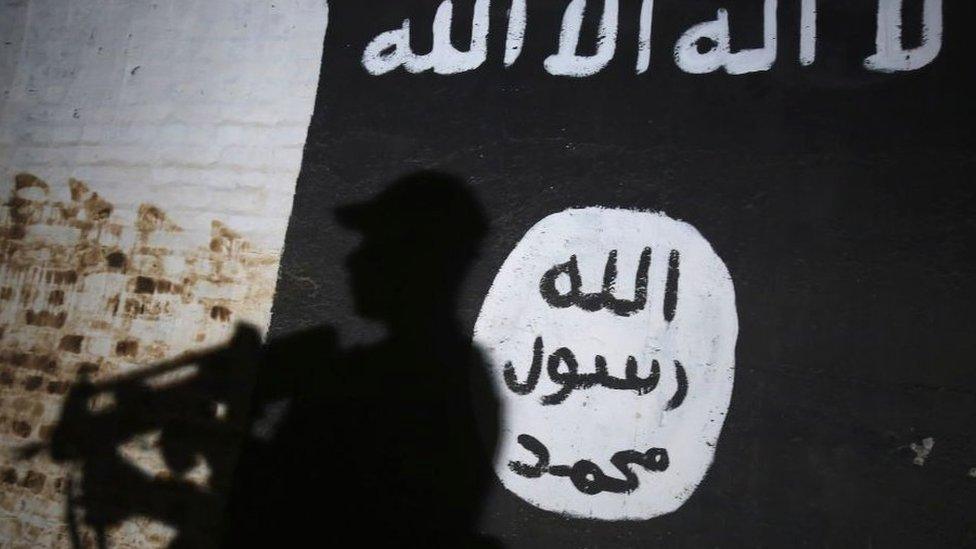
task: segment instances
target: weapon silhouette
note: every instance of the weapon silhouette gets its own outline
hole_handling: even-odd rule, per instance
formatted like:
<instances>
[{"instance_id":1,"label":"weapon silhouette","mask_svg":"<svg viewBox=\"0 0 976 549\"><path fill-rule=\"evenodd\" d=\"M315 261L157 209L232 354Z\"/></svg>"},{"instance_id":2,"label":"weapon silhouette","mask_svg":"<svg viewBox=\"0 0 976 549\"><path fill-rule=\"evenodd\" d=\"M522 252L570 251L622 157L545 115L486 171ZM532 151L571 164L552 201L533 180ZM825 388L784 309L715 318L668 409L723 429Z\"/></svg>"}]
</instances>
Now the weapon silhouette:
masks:
<instances>
[{"instance_id":1,"label":"weapon silhouette","mask_svg":"<svg viewBox=\"0 0 976 549\"><path fill-rule=\"evenodd\" d=\"M249 428L251 398L261 353L260 336L255 328L241 324L228 344L204 351L187 353L175 359L95 383L83 375L67 392L60 416L49 441L22 446L17 452L19 459L29 459L42 452L48 452L54 461L73 465L66 479L66 519L72 546L82 547L78 518L83 510L84 522L94 530L98 547L107 548L106 529L137 515L159 520L180 531L171 546L200 546L201 538L216 532L222 503L218 491L230 478L239 445ZM119 446L134 437L158 431L160 435L158 445L169 472L152 476L119 453ZM206 488L183 477L202 459L211 472ZM195 365L196 371L179 376L179 371ZM202 523L191 527L190 521Z\"/></svg>"}]
</instances>

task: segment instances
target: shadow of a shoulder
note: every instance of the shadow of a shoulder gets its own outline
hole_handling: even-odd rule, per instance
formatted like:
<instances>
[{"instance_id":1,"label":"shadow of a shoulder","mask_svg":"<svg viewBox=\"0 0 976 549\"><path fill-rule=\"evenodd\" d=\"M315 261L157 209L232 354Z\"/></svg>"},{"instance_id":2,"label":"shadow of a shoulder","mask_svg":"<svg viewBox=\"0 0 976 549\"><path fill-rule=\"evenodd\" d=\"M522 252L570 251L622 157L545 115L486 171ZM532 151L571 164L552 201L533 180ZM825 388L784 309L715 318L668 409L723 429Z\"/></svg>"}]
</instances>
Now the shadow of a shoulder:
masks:
<instances>
[{"instance_id":1,"label":"shadow of a shoulder","mask_svg":"<svg viewBox=\"0 0 976 549\"><path fill-rule=\"evenodd\" d=\"M266 348L255 391L254 423L257 433L244 444L231 493L227 525L228 547L242 542L300 540L309 536L332 541L358 541L371 534L390 543L413 542L439 546L494 546L475 534L481 499L494 478L490 463L497 436L497 399L492 391L482 353L464 338L444 338L435 346L389 340L373 345L340 350L334 330L319 328L271 342Z\"/></svg>"}]
</instances>

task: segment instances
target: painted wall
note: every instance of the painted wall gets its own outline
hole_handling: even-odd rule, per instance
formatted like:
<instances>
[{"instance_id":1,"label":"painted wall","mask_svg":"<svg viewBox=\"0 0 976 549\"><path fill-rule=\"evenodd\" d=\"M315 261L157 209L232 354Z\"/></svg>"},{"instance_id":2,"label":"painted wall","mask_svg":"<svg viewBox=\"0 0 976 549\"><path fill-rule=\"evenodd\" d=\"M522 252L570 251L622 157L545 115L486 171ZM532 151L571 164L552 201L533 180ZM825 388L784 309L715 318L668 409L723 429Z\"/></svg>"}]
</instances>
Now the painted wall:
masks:
<instances>
[{"instance_id":1,"label":"painted wall","mask_svg":"<svg viewBox=\"0 0 976 549\"><path fill-rule=\"evenodd\" d=\"M96 380L225 340L237 321L267 327L284 234L317 86L327 11L323 0L220 2L187 0L159 2L23 0L3 2L0 11L0 237L0 445L6 449L47 438L69 384L83 371ZM6 547L67 546L64 524L65 470L41 457L28 462L13 460L6 451L0 457L0 545ZM139 520L126 525L113 535L119 546L160 546L173 532ZM131 442L124 451L142 468L161 472L161 460L151 438ZM207 470L200 465L192 477L205 483Z\"/></svg>"},{"instance_id":2,"label":"painted wall","mask_svg":"<svg viewBox=\"0 0 976 549\"><path fill-rule=\"evenodd\" d=\"M500 425L491 482L455 482L471 463L439 463L416 493L453 483L478 492L479 532L512 547L779 546L959 546L976 541L971 510L976 504L971 312L976 301L973 214L973 114L974 3L960 1L666 0L439 0L408 2L251 2L84 2L7 1L0 23L0 191L0 443L7 449L48 438L70 383L83 373L97 380L226 340L236 321L251 321L277 338L280 355L306 366L307 349L356 369L348 396L365 387L377 406L349 419L348 439L382 451L391 425L409 442L411 432L411 395L386 368L424 364L429 350L473 336L478 364L494 389ZM374 199L409 174L432 169L461 186L467 217L454 225L488 223L470 235L415 250L348 230L332 215L337 206ZM358 475L338 475L351 491L364 479L417 480L392 474L385 454L336 447L320 415L299 423L287 455L254 463L284 465L268 477L279 499L260 500L295 527L283 533L258 521L240 527L276 539L308 539L330 528L318 508L284 506L310 493L329 494L338 481L320 457L359 464ZM64 518L67 470L42 458L20 461L0 456L0 541L13 547L68 544ZM435 303L395 289L404 279L431 292L425 272L459 284L444 339L437 333L411 357L385 344L393 312ZM136 519L110 534L120 546L163 546L174 534L162 525ZM125 443L120 451L140 468L165 477L157 435ZM345 492L345 518L382 535L369 492ZM463 283L436 270L437 246L473 261ZM427 420L426 442L448 450L452 441ZM423 375L406 376L418 394L431 396ZM200 462L188 478L207 484L209 468ZM428 205L400 198L403 211L424 213ZM432 498L430 509L473 511ZM391 420L369 430L364 415ZM421 451L413 465L432 463Z\"/></svg>"},{"instance_id":3,"label":"painted wall","mask_svg":"<svg viewBox=\"0 0 976 549\"><path fill-rule=\"evenodd\" d=\"M271 331L274 335L332 325L350 342L380 347L403 326L364 321L384 280L354 270L384 246L381 238L346 230L326 212L344 204L368 201L413 172L432 169L461 177L491 225L457 297L456 330L475 334L501 406L494 469L499 479L487 492L481 530L511 547L957 546L973 543L975 445L969 426L976 408L969 317L976 300L973 216L973 111L973 3L960 1L638 0L452 1L333 4L325 46L328 77L320 87L281 265L303 277L279 280ZM417 243L415 269L390 266L392 284L428 269L438 244ZM645 301L637 293L644 248L650 249ZM672 250L678 254L677 291L668 292ZM388 375L424 379L424 369L411 376L405 359Z\"/></svg>"}]
</instances>

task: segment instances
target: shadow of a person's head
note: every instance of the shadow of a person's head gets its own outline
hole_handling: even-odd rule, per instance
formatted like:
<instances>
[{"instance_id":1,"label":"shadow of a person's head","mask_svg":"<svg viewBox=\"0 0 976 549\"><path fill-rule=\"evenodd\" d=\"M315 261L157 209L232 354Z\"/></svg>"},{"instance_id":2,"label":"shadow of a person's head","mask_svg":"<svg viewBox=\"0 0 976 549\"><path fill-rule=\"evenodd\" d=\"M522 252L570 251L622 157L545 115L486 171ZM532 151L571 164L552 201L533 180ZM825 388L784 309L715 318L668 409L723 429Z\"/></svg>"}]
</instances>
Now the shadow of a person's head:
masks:
<instances>
[{"instance_id":1,"label":"shadow of a person's head","mask_svg":"<svg viewBox=\"0 0 976 549\"><path fill-rule=\"evenodd\" d=\"M336 215L341 225L362 232L364 239L347 260L352 292L358 314L365 318L384 321L397 328L451 319L459 286L470 263L476 257L480 243L487 231L487 222L480 206L461 178L441 172L425 171L403 176L374 198L366 202L337 208Z\"/></svg>"},{"instance_id":2,"label":"shadow of a person's head","mask_svg":"<svg viewBox=\"0 0 976 549\"><path fill-rule=\"evenodd\" d=\"M335 329L325 326L279 338L269 343L256 390L255 408L280 400L290 400L288 410L266 442L255 442L242 455L229 524L229 543L302 536L321 527L320 508L295 509L291 502L306 494L342 494L342 507L332 512L329 534L335 542L353 541L366 526L378 531L374 541L380 545L469 546L480 541L475 531L481 500L492 479L490 461L495 445L498 411L483 356L459 327L455 307L462 282L488 229L482 209L462 178L429 170L401 177L368 202L340 207L335 211L340 224L362 233L363 239L347 258L350 291L358 316L386 324L387 338L367 344L340 347Z\"/></svg>"},{"instance_id":3,"label":"shadow of a person's head","mask_svg":"<svg viewBox=\"0 0 976 549\"><path fill-rule=\"evenodd\" d=\"M374 533L373 544L456 547L490 543L475 533L480 501L492 477L488 463L494 449L497 403L487 379L483 357L459 328L453 311L461 281L488 229L481 208L461 178L435 172L421 172L401 178L369 202L338 209L341 222L362 232L365 238L348 260L351 288L359 315L386 323L390 336L381 342L343 348L333 327L321 326L276 339L261 347L257 330L242 326L228 345L94 383L82 379L70 390L50 444L23 449L25 459L49 448L53 459L80 463L79 483L69 481L67 519L72 545L83 545L75 508L84 509L84 520L104 546L107 531L136 515L161 520L178 531L173 547L205 546L221 540L226 547L306 544L308 539L324 539L343 546L360 543L367 528ZM156 431L167 473L153 477L117 451L131 437ZM206 488L191 482L187 474L202 459L210 471L210 484ZM159 385L159 379L193 365L195 369ZM113 403L104 409L93 405L102 394ZM222 516L226 528L222 533L215 527ZM297 503L318 496L320 504Z\"/></svg>"}]
</instances>

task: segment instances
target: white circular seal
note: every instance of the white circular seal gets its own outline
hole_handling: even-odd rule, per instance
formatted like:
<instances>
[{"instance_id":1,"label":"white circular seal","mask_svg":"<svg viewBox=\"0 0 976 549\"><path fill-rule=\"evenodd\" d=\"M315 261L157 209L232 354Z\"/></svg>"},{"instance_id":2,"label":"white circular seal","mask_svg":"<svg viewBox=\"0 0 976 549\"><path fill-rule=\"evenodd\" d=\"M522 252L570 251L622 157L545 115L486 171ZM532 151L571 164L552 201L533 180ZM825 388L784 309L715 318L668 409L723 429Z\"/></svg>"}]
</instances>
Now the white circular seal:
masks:
<instances>
[{"instance_id":1,"label":"white circular seal","mask_svg":"<svg viewBox=\"0 0 976 549\"><path fill-rule=\"evenodd\" d=\"M733 285L725 265L694 227L659 213L599 208L572 209L548 216L530 229L504 262L484 302L475 327L474 341L486 354L490 373L501 403L501 430L494 468L505 488L539 508L578 517L612 520L643 520L674 511L690 497L710 466L731 397L738 326Z\"/></svg>"}]
</instances>

